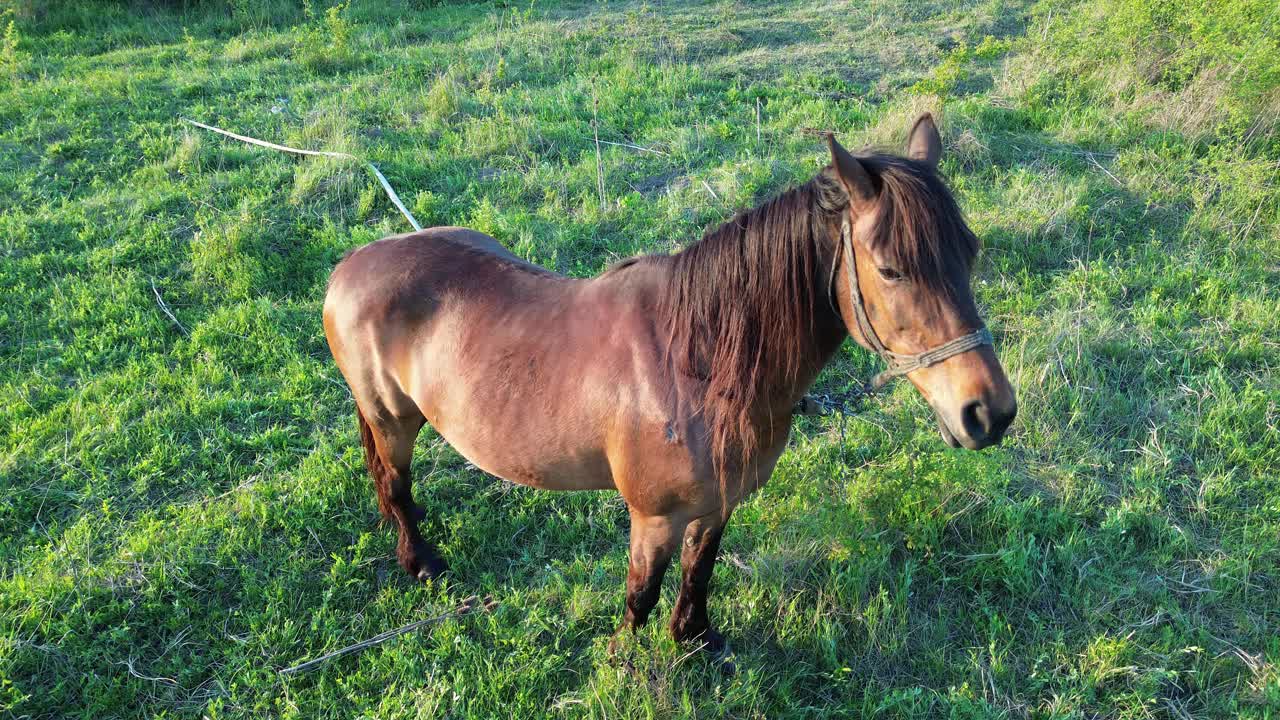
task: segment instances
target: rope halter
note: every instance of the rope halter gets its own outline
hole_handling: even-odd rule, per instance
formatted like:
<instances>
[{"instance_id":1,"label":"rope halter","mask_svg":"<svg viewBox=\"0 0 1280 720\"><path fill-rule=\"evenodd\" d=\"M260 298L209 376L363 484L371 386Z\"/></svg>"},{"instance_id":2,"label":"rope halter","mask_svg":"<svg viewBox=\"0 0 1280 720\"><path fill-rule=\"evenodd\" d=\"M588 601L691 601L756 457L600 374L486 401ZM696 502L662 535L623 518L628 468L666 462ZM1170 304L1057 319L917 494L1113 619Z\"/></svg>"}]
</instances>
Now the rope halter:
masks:
<instances>
[{"instance_id":1,"label":"rope halter","mask_svg":"<svg viewBox=\"0 0 1280 720\"><path fill-rule=\"evenodd\" d=\"M986 345L993 345L993 339L988 329L983 327L922 352L914 354L900 353L889 350L880 339L868 317L859 284L850 225L846 216L842 223L843 259L846 265L851 303L854 309L856 322L863 336L873 349L887 364L887 369L874 376L864 389L864 394L869 394L879 389L894 379L919 369L930 367L956 355L970 351Z\"/></svg>"}]
</instances>

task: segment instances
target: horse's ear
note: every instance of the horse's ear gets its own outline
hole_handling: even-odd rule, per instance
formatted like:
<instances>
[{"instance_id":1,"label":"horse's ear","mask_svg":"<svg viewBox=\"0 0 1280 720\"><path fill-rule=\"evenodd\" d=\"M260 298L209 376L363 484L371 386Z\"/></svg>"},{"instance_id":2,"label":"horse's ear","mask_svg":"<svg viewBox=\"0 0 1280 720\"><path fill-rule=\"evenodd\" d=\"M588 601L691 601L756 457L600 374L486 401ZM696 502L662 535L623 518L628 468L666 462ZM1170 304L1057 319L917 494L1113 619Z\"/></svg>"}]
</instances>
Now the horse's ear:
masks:
<instances>
[{"instance_id":1,"label":"horse's ear","mask_svg":"<svg viewBox=\"0 0 1280 720\"><path fill-rule=\"evenodd\" d=\"M942 145L940 136L931 114L926 112L919 117L913 127L909 136L907 150L907 157L924 163L936 170L942 154Z\"/></svg>"},{"instance_id":2,"label":"horse's ear","mask_svg":"<svg viewBox=\"0 0 1280 720\"><path fill-rule=\"evenodd\" d=\"M832 158L832 163L850 198L851 203L855 211L868 207L877 200L877 192L871 176L864 165L843 148L832 133L828 133L826 137Z\"/></svg>"}]
</instances>

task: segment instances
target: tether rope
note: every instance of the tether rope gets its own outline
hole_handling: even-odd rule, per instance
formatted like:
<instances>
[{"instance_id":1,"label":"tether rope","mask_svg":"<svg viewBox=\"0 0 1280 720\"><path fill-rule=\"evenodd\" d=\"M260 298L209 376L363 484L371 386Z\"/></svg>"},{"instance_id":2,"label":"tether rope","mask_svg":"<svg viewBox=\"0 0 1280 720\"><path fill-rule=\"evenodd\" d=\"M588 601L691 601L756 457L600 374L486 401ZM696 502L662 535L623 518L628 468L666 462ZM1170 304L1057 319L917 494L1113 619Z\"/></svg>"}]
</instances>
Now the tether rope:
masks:
<instances>
[{"instance_id":1,"label":"tether rope","mask_svg":"<svg viewBox=\"0 0 1280 720\"><path fill-rule=\"evenodd\" d=\"M364 165L370 170L381 185L394 205L408 221L416 231L421 231L422 227L404 205L395 191L385 177L373 163L347 153L299 149L253 138L186 118L180 118L183 122L250 144L287 153L309 156L321 156L354 160Z\"/></svg>"}]
</instances>

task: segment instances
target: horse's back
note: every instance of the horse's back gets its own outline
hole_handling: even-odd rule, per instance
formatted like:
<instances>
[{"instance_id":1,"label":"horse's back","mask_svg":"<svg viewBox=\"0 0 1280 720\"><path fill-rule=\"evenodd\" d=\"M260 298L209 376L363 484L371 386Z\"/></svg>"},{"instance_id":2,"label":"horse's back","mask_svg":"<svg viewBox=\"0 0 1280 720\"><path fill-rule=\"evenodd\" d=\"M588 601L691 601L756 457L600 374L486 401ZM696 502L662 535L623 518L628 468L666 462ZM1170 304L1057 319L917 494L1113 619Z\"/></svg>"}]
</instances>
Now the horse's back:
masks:
<instances>
[{"instance_id":1,"label":"horse's back","mask_svg":"<svg viewBox=\"0 0 1280 720\"><path fill-rule=\"evenodd\" d=\"M398 342L395 331L398 326L410 326L419 331L422 323L430 323L444 305L486 300L485 287L501 290L512 285L503 278L530 275L551 279L560 277L519 258L490 236L473 230L457 227L437 227L413 233L387 237L350 251L331 273L324 309L325 328L330 340L373 332L368 341Z\"/></svg>"},{"instance_id":2,"label":"horse's back","mask_svg":"<svg viewBox=\"0 0 1280 720\"><path fill-rule=\"evenodd\" d=\"M416 299L439 294L447 287L472 278L478 272L501 273L513 271L556 277L553 273L517 257L493 238L477 231L458 227L437 227L413 233L387 237L355 249L347 254L331 274L325 312L341 310L341 303L397 302L412 306Z\"/></svg>"},{"instance_id":3,"label":"horse's back","mask_svg":"<svg viewBox=\"0 0 1280 720\"><path fill-rule=\"evenodd\" d=\"M395 373L407 363L418 339L448 317L441 313L459 298L476 295L467 287L516 268L525 273L547 272L518 258L490 236L460 227L439 227L408 234L392 236L361 246L348 253L332 272L326 294L323 315L325 333L337 363L366 415L414 413L408 390Z\"/></svg>"}]
</instances>

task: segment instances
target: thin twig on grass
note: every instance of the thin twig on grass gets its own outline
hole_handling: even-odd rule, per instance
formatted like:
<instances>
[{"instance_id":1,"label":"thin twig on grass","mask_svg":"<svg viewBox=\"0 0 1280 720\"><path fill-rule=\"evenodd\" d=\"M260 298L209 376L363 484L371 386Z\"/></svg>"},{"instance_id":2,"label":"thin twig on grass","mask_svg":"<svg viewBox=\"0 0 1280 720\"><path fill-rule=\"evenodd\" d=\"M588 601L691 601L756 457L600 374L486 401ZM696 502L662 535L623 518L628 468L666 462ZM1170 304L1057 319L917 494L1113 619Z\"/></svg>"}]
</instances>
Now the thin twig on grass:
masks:
<instances>
[{"instance_id":1,"label":"thin twig on grass","mask_svg":"<svg viewBox=\"0 0 1280 720\"><path fill-rule=\"evenodd\" d=\"M595 140L597 144L604 144L623 147L659 155L664 156L668 156L669 154L665 152L649 148L628 143L600 140L597 132Z\"/></svg>"},{"instance_id":2,"label":"thin twig on grass","mask_svg":"<svg viewBox=\"0 0 1280 720\"><path fill-rule=\"evenodd\" d=\"M755 118L757 141L757 148L761 143L761 105L760 98L756 97L755 114Z\"/></svg>"},{"instance_id":3,"label":"thin twig on grass","mask_svg":"<svg viewBox=\"0 0 1280 720\"><path fill-rule=\"evenodd\" d=\"M1091 162L1099 169L1103 171L1107 176L1117 183L1118 186L1124 187L1125 185L1123 182L1098 162L1096 158L1092 152L1087 152L1086 155Z\"/></svg>"},{"instance_id":4,"label":"thin twig on grass","mask_svg":"<svg viewBox=\"0 0 1280 720\"><path fill-rule=\"evenodd\" d=\"M165 315L181 330L184 335L190 336L189 332L176 317L165 302L157 288L153 277L150 281L153 293L160 308Z\"/></svg>"},{"instance_id":5,"label":"thin twig on grass","mask_svg":"<svg viewBox=\"0 0 1280 720\"><path fill-rule=\"evenodd\" d=\"M598 99L594 82L592 87L593 113L592 127L595 143L595 148L598 190L601 210L604 210L607 205L601 152L600 147L601 142L599 138Z\"/></svg>"},{"instance_id":6,"label":"thin twig on grass","mask_svg":"<svg viewBox=\"0 0 1280 720\"><path fill-rule=\"evenodd\" d=\"M142 674L134 668L134 660L131 658L125 661L116 661L115 664L125 666L131 676L147 681L168 684L176 687L178 684L176 680L166 677L154 677Z\"/></svg>"},{"instance_id":7,"label":"thin twig on grass","mask_svg":"<svg viewBox=\"0 0 1280 720\"><path fill-rule=\"evenodd\" d=\"M455 610L440 615L410 623L399 628L381 633L373 637L292 667L281 670L281 675L291 675L311 669L329 660L367 649L399 636L446 619L464 615L471 611L479 598L472 596L461 602ZM484 599L482 606L486 611L491 611L498 603L489 596Z\"/></svg>"},{"instance_id":8,"label":"thin twig on grass","mask_svg":"<svg viewBox=\"0 0 1280 720\"><path fill-rule=\"evenodd\" d=\"M707 643L704 641L699 641L689 650L670 664L673 669L678 666L686 660L698 653L707 647Z\"/></svg>"},{"instance_id":9,"label":"thin twig on grass","mask_svg":"<svg viewBox=\"0 0 1280 720\"><path fill-rule=\"evenodd\" d=\"M756 573L755 569L750 566L737 555L732 553L724 556L724 559L728 562L741 570L749 576L754 576Z\"/></svg>"},{"instance_id":10,"label":"thin twig on grass","mask_svg":"<svg viewBox=\"0 0 1280 720\"><path fill-rule=\"evenodd\" d=\"M699 180L703 186L712 196L718 202L722 201L709 184L704 180Z\"/></svg>"}]
</instances>

